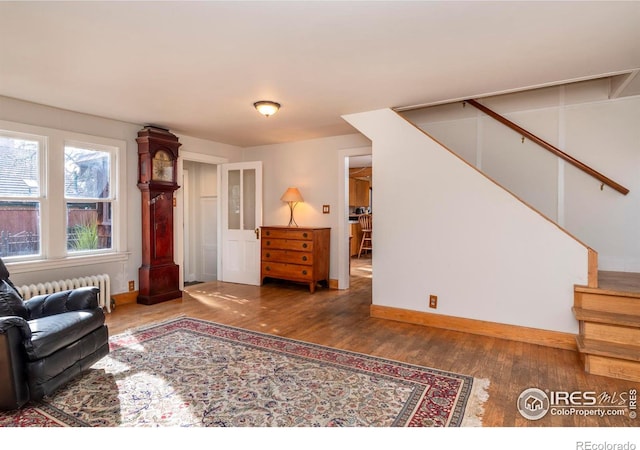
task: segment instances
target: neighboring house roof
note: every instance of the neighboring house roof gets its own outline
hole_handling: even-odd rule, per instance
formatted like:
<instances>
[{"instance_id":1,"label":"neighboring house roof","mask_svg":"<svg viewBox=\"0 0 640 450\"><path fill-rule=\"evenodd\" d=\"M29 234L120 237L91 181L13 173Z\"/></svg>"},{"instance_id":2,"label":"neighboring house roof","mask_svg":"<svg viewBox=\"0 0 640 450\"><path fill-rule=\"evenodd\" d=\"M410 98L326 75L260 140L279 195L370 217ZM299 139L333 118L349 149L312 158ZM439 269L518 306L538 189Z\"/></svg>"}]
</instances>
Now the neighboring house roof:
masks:
<instances>
[{"instance_id":1,"label":"neighboring house roof","mask_svg":"<svg viewBox=\"0 0 640 450\"><path fill-rule=\"evenodd\" d=\"M38 175L37 154L37 147L16 152L10 138L0 138L0 196L27 198L34 195L39 195L40 183ZM101 152L93 152L89 154L84 153L77 157L74 162L78 169L65 178L65 193L71 197L83 197L108 193L108 169L105 173L107 155Z\"/></svg>"},{"instance_id":2,"label":"neighboring house roof","mask_svg":"<svg viewBox=\"0 0 640 450\"><path fill-rule=\"evenodd\" d=\"M7 143L5 139L0 139L0 192L3 196L20 197L27 197L34 194L38 194L39 190L39 185L37 173L37 165L33 163L35 152L31 155L17 155Z\"/></svg>"}]
</instances>

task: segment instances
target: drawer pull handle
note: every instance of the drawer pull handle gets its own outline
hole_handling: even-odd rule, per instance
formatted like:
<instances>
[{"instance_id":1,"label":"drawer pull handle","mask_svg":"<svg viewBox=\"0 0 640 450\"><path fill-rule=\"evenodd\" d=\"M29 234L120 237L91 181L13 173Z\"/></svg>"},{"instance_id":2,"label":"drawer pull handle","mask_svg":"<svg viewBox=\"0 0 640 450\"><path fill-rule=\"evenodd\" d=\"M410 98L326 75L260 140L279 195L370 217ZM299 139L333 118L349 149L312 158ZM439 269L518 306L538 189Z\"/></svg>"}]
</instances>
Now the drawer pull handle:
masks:
<instances>
[{"instance_id":1,"label":"drawer pull handle","mask_svg":"<svg viewBox=\"0 0 640 450\"><path fill-rule=\"evenodd\" d=\"M270 253L266 253L266 257L269 258L270 258Z\"/></svg>"},{"instance_id":2,"label":"drawer pull handle","mask_svg":"<svg viewBox=\"0 0 640 450\"><path fill-rule=\"evenodd\" d=\"M270 231L266 231L266 235L269 236L270 236Z\"/></svg>"},{"instance_id":3,"label":"drawer pull handle","mask_svg":"<svg viewBox=\"0 0 640 450\"><path fill-rule=\"evenodd\" d=\"M307 243L303 243L302 246L302 247L306 249L308 246L308 244Z\"/></svg>"},{"instance_id":4,"label":"drawer pull handle","mask_svg":"<svg viewBox=\"0 0 640 450\"><path fill-rule=\"evenodd\" d=\"M307 238L308 237L308 233L304 232L303 235L304 238Z\"/></svg>"},{"instance_id":5,"label":"drawer pull handle","mask_svg":"<svg viewBox=\"0 0 640 450\"><path fill-rule=\"evenodd\" d=\"M308 260L307 256L303 256L302 259L302 261L307 261Z\"/></svg>"},{"instance_id":6,"label":"drawer pull handle","mask_svg":"<svg viewBox=\"0 0 640 450\"><path fill-rule=\"evenodd\" d=\"M270 241L266 241L266 245L269 246L270 246L271 242Z\"/></svg>"},{"instance_id":7,"label":"drawer pull handle","mask_svg":"<svg viewBox=\"0 0 640 450\"><path fill-rule=\"evenodd\" d=\"M270 267L268 266L266 266L265 269L266 271L270 271Z\"/></svg>"},{"instance_id":8,"label":"drawer pull handle","mask_svg":"<svg viewBox=\"0 0 640 450\"><path fill-rule=\"evenodd\" d=\"M307 275L307 270L303 270L302 273L303 275Z\"/></svg>"}]
</instances>

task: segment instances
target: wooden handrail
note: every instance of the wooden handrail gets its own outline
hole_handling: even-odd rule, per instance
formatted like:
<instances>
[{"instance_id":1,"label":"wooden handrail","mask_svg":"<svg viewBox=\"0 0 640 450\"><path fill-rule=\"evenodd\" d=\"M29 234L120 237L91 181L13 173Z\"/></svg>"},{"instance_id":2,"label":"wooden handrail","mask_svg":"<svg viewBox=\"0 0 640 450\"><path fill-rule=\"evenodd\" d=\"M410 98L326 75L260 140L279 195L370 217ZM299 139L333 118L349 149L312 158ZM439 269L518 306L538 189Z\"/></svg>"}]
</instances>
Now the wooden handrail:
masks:
<instances>
[{"instance_id":1,"label":"wooden handrail","mask_svg":"<svg viewBox=\"0 0 640 450\"><path fill-rule=\"evenodd\" d=\"M581 170L592 176L608 186L626 196L630 190L619 184L597 171L545 141L483 105L473 99L469 99L464 102L471 105L498 121L535 143Z\"/></svg>"}]
</instances>

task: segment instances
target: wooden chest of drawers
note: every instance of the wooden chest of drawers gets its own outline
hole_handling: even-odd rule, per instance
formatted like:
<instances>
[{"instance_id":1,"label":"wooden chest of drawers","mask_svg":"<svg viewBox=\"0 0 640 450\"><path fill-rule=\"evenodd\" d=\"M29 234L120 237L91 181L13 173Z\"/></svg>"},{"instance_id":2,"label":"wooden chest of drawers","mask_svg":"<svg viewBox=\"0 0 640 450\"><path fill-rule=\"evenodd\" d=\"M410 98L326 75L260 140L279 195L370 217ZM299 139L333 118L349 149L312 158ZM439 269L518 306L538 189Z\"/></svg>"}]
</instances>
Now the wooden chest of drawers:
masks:
<instances>
[{"instance_id":1,"label":"wooden chest of drawers","mask_svg":"<svg viewBox=\"0 0 640 450\"><path fill-rule=\"evenodd\" d=\"M328 288L329 282L330 236L330 228L322 228L265 226L261 228L261 284L267 278L275 278L298 282L308 283L310 292L314 292L318 282L324 281Z\"/></svg>"}]
</instances>

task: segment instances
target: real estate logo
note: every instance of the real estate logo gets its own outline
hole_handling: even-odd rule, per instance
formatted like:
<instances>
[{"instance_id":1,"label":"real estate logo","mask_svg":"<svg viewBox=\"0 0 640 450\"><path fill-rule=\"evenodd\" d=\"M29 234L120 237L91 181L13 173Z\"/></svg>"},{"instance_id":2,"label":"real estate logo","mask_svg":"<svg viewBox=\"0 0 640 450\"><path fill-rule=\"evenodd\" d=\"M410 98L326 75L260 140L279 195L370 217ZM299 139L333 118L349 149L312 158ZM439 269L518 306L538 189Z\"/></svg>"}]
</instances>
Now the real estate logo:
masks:
<instances>
[{"instance_id":1,"label":"real estate logo","mask_svg":"<svg viewBox=\"0 0 640 450\"><path fill-rule=\"evenodd\" d=\"M518 398L517 405L518 410L523 417L530 420L538 420L544 417L548 413L550 404L549 398L545 392L537 388L530 388L523 391Z\"/></svg>"},{"instance_id":2,"label":"real estate logo","mask_svg":"<svg viewBox=\"0 0 640 450\"><path fill-rule=\"evenodd\" d=\"M536 388L528 388L521 393L517 401L517 409L523 417L529 420L538 420L544 417L549 413L555 416L567 416L572 415L605 417L606 416L627 416L631 419L637 419L637 389L619 392L604 392L598 393L594 391L561 391L543 390Z\"/></svg>"}]
</instances>

